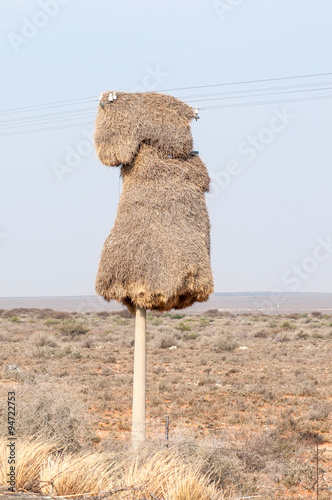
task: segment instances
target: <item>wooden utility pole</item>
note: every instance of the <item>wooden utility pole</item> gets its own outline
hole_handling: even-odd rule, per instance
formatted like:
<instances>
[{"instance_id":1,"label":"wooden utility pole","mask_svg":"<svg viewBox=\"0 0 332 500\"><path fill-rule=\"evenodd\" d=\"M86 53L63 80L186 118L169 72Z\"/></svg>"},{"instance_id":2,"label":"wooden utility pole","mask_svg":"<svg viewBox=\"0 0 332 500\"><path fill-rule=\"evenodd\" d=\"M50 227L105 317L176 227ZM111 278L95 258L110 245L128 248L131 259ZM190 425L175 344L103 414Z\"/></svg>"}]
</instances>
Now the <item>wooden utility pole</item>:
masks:
<instances>
[{"instance_id":1,"label":"wooden utility pole","mask_svg":"<svg viewBox=\"0 0 332 500\"><path fill-rule=\"evenodd\" d=\"M136 447L145 442L146 426L146 310L137 306L136 311L135 336L134 355L134 368L133 391L132 429L132 444Z\"/></svg>"}]
</instances>

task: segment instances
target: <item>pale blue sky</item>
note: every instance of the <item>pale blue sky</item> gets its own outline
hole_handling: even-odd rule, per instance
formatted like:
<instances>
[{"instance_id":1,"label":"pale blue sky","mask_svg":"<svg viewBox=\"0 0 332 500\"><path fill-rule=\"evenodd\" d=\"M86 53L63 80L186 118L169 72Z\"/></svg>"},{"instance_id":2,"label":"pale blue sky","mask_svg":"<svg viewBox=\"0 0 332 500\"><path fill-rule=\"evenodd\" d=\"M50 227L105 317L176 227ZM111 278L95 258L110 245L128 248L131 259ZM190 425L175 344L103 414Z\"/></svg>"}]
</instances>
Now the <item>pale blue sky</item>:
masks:
<instances>
[{"instance_id":1,"label":"pale blue sky","mask_svg":"<svg viewBox=\"0 0 332 500\"><path fill-rule=\"evenodd\" d=\"M105 90L157 90L332 72L332 2L328 0L228 0L216 2L208 0L154 1L56 0L2 2L0 24L1 92L0 97L0 296L94 295L94 281L102 245L113 224L120 192L119 169L103 167L92 150L92 124L19 135L3 135L20 130L27 130L30 122L18 129L15 121L4 125L3 120L35 116L32 112L8 115L1 112L9 109L95 96ZM213 179L213 189L208 201L212 227L212 263L216 291L274 290L332 292L331 201L332 172L331 133L332 100L327 99L200 111L201 119L193 125L195 144ZM172 92L188 101L188 96L259 88L324 83L326 91L312 91L270 96L266 100L290 99L332 94L332 74L324 77ZM261 96L236 100L197 102L199 107L264 100ZM67 172L56 175L59 164L65 164L68 151L81 150L74 169L67 159ZM66 111L67 106L41 110L39 114ZM84 102L78 108L90 108L94 114L98 103ZM47 126L62 126L53 115ZM90 116L75 123L94 122Z\"/></svg>"}]
</instances>

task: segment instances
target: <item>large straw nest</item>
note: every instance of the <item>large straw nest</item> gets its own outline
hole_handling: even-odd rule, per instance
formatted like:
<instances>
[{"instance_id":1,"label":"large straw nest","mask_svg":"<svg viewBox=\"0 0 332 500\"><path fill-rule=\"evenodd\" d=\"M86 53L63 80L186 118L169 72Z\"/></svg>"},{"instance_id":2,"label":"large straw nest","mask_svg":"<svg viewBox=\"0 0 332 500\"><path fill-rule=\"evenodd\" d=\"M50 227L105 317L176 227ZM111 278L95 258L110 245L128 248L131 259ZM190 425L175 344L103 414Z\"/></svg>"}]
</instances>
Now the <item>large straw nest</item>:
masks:
<instances>
[{"instance_id":1,"label":"large straw nest","mask_svg":"<svg viewBox=\"0 0 332 500\"><path fill-rule=\"evenodd\" d=\"M107 300L114 299L125 304L133 313L136 306L163 311L188 307L196 301L205 301L213 291L213 280L210 265L210 224L204 194L209 188L209 177L205 166L199 157L192 155L185 159L164 158L160 150L148 144L143 144L133 163L122 167L123 188L113 229L105 242L99 265L96 283L96 292Z\"/></svg>"},{"instance_id":2,"label":"large straw nest","mask_svg":"<svg viewBox=\"0 0 332 500\"><path fill-rule=\"evenodd\" d=\"M170 155L174 157L187 157L192 150L193 142L190 127L190 122L194 117L194 112L192 107L177 99L172 96L154 93L126 93L118 92L116 101L108 102L109 91L101 95L100 100L103 106L99 106L96 123L95 134L95 143L98 156L105 165L114 166L131 163L139 150L140 145L144 142L155 146L166 156Z\"/></svg>"}]
</instances>

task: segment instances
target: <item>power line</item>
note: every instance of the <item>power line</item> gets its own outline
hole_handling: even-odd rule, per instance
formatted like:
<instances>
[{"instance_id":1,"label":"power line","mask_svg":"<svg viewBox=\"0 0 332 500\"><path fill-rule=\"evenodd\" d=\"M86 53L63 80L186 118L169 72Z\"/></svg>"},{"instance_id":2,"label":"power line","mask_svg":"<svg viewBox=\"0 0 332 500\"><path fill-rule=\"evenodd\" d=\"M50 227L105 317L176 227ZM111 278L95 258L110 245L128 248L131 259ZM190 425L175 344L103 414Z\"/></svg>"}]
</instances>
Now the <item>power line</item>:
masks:
<instances>
[{"instance_id":1,"label":"power line","mask_svg":"<svg viewBox=\"0 0 332 500\"><path fill-rule=\"evenodd\" d=\"M258 83L277 81L283 81L304 78L310 78L326 76L331 76L332 73L318 73L316 74L302 75L283 77L253 80L249 80L233 82L227 82L214 84L185 87L158 90L154 92L168 92L184 90L191 90L203 88L212 88L225 86ZM0 111L0 115L5 115L34 110L48 109L49 108L80 104L84 101L89 102L96 102L99 100L94 96L87 97L84 97L61 101L56 101L42 104L13 108Z\"/></svg>"},{"instance_id":2,"label":"power line","mask_svg":"<svg viewBox=\"0 0 332 500\"><path fill-rule=\"evenodd\" d=\"M220 105L212 106L205 107L199 108L200 110L221 109L225 108L242 107L261 105L267 105L283 103L292 102L310 101L314 100L318 100L331 99L332 95L328 95L330 96L319 96L304 98L297 98L285 100L285 99L280 100L268 101L255 102L245 103L236 103Z\"/></svg>"},{"instance_id":3,"label":"power line","mask_svg":"<svg viewBox=\"0 0 332 500\"><path fill-rule=\"evenodd\" d=\"M323 89L307 89L288 91L290 90L283 92L276 92L261 94L257 94L253 96L249 95L241 95L233 97L220 97L210 98L196 99L192 101L185 101L188 103L194 102L209 101L220 100L231 99L235 99L251 97L261 97L273 95L277 95L294 93L301 92L317 91L326 90L331 90L332 88L332 87L326 87Z\"/></svg>"},{"instance_id":4,"label":"power line","mask_svg":"<svg viewBox=\"0 0 332 500\"><path fill-rule=\"evenodd\" d=\"M68 115L78 115L78 117L82 111L82 113L91 112L95 112L95 108L82 108L82 109L59 111L61 112L56 112L44 114L27 116L26 117L22 117L6 120L0 120L0 126L3 124L8 124L13 123L18 124L18 122L24 121L32 121L42 119L48 117L55 117L59 115L63 116Z\"/></svg>"},{"instance_id":5,"label":"power line","mask_svg":"<svg viewBox=\"0 0 332 500\"><path fill-rule=\"evenodd\" d=\"M190 87L186 87L169 89L159 90L158 92L174 91L194 89L203 88L209 88L221 86L235 85L255 83L258 83L274 81L281 81L291 79L308 78L312 77L331 76L332 73L319 73L321 74L302 75L286 77L271 78L267 79L252 80L233 82L224 83L208 85Z\"/></svg>"},{"instance_id":6,"label":"power line","mask_svg":"<svg viewBox=\"0 0 332 500\"><path fill-rule=\"evenodd\" d=\"M12 136L24 134L34 133L38 132L49 131L67 128L71 128L85 126L92 126L94 122L88 122L84 123L75 124L60 126L47 128L34 130L29 130L13 132L4 134L0 134L0 137Z\"/></svg>"},{"instance_id":7,"label":"power line","mask_svg":"<svg viewBox=\"0 0 332 500\"><path fill-rule=\"evenodd\" d=\"M292 99L284 100L286 99L261 102L239 103L226 104L222 105L210 106L199 109L203 111L215 109L224 109L238 107L243 107L261 105L267 105L283 103L292 102L310 101L314 100L331 99L332 95L327 96L318 96L306 98ZM89 122L74 124L65 125L54 127L50 127L39 129L31 130L15 131L8 133L0 134L0 138L3 137L24 134L42 132L44 131L61 130L65 128L71 128L85 126L93 126L93 121Z\"/></svg>"},{"instance_id":8,"label":"power line","mask_svg":"<svg viewBox=\"0 0 332 500\"><path fill-rule=\"evenodd\" d=\"M96 115L90 114L93 110L89 108L82 108L77 110L70 110L26 117L22 117L17 119L6 121L4 120L0 121L0 132L4 132L10 128L15 129L6 133L0 133L0 137L22 134L34 133L51 130L58 130L64 128L70 128L93 124L93 122L85 123L69 123L82 118L92 118ZM199 107L202 111L214 109L218 109L262 105L266 105L291 102L300 102L332 98L332 95L322 96L323 95L289 99L282 99L266 101L265 100L240 103L218 104L214 106ZM257 97L305 92L330 90L332 87L323 87L325 88L306 89L268 93L266 93L269 89L252 89L248 91L259 91L263 90L265 93L252 95L240 95L225 97L209 98L196 99L192 102L221 100L239 98ZM299 87L314 85L322 85L316 82L312 84L293 85L285 88ZM41 127L33 129L19 130L24 127ZM61 122L60 126L52 127L54 122ZM330 85L330 82L325 82L324 85ZM214 95L220 94L205 94L205 96ZM227 92L220 95L229 94Z\"/></svg>"},{"instance_id":9,"label":"power line","mask_svg":"<svg viewBox=\"0 0 332 500\"><path fill-rule=\"evenodd\" d=\"M57 116L74 115L84 114L88 112L95 112L95 108L69 109L62 111L33 115L11 119L0 120L0 126L12 123L19 125L19 122L29 122L33 123L40 120L48 117L52 118ZM260 91L265 92L261 95L274 95L266 93L269 90L277 90L292 89L300 87L301 88L305 87L305 90L294 90L293 93L298 92L302 92L323 91L331 88L332 87L312 88L307 88L317 85L331 85L332 82L326 82L322 83L300 84L288 86L280 86L267 88L247 89L245 92L256 93ZM195 98L194 102L204 101L205 99L200 98L224 95L228 95L229 99L237 97L241 98L244 97L251 97L250 95L240 96L237 94L244 92L243 90L237 91L230 91L218 93L198 94L197 95L181 96L180 99L188 99ZM287 91L283 93L292 93Z\"/></svg>"},{"instance_id":10,"label":"power line","mask_svg":"<svg viewBox=\"0 0 332 500\"><path fill-rule=\"evenodd\" d=\"M63 101L57 101L49 103L42 104L22 107L14 108L0 111L0 115L7 114L12 114L21 112L23 110L32 110L35 108L42 108L46 109L51 107L60 107L59 105L63 106L68 105L76 105L72 103L75 101L80 101L89 99L93 99L94 101L99 101L97 100L94 95L94 99L92 97L80 98ZM82 102L78 102L75 104L82 104ZM65 103L69 103L70 104L65 104ZM86 102L90 102L92 101L88 101Z\"/></svg>"},{"instance_id":11,"label":"power line","mask_svg":"<svg viewBox=\"0 0 332 500\"><path fill-rule=\"evenodd\" d=\"M180 96L177 98L181 99L194 98L207 97L215 95L229 95L243 93L241 92L253 93L261 91L280 90L309 87L315 86L328 85L332 85L332 82L312 82L314 83L298 84L288 86L280 85L276 87L263 87L252 89L244 89L232 91L228 91L217 93L200 94ZM323 90L327 87L323 87L320 89L309 89L312 90Z\"/></svg>"},{"instance_id":12,"label":"power line","mask_svg":"<svg viewBox=\"0 0 332 500\"><path fill-rule=\"evenodd\" d=\"M25 126L46 125L61 121L65 123L77 119L86 118L91 116L91 118L95 116L95 110L91 108L83 108L76 110L68 110L50 113L18 118L0 121L0 132L2 129L15 128L21 128ZM227 94L233 94L230 92L218 94L209 93L204 95L208 98L197 98L192 101L187 101L187 103L194 102L194 103L218 100L235 99L255 97L263 97L273 95L277 95L306 92L330 90L332 87L324 87L322 88L309 88L293 90L288 90L280 92L266 92L270 89L252 89L256 92L263 90L264 94L247 95L237 95L233 96ZM223 97L209 98L209 96L219 95L223 95L225 94L229 96ZM292 88L297 87L296 85L287 87L285 88ZM330 82L326 82L325 85L331 84ZM274 87L278 89L283 87ZM262 101L263 105L266 101Z\"/></svg>"},{"instance_id":13,"label":"power line","mask_svg":"<svg viewBox=\"0 0 332 500\"><path fill-rule=\"evenodd\" d=\"M86 112L80 114L76 116L62 117L53 118L52 120L48 119L44 120L40 118L32 122L25 123L19 124L21 123L6 125L0 125L0 131L12 128L16 128L16 129L24 127L36 126L41 125L50 125L55 122L59 122L68 123L69 121L76 120L80 120L85 118L89 118L91 117L92 119L96 116L90 112Z\"/></svg>"},{"instance_id":14,"label":"power line","mask_svg":"<svg viewBox=\"0 0 332 500\"><path fill-rule=\"evenodd\" d=\"M63 122L63 120L59 118L54 120L51 122L46 122L34 123L32 126L49 126L53 124L54 123L61 125L61 122L64 128L68 122L69 123L75 120L89 119L89 118L93 119L95 117L92 115L86 115L88 116L83 116L69 119ZM14 129L14 133L16 131L20 131L20 128L24 127L22 126L18 128L14 126L16 125L10 125L12 126L0 128L0 133L7 130L8 129ZM31 125L30 124L27 128L28 132Z\"/></svg>"}]
</instances>

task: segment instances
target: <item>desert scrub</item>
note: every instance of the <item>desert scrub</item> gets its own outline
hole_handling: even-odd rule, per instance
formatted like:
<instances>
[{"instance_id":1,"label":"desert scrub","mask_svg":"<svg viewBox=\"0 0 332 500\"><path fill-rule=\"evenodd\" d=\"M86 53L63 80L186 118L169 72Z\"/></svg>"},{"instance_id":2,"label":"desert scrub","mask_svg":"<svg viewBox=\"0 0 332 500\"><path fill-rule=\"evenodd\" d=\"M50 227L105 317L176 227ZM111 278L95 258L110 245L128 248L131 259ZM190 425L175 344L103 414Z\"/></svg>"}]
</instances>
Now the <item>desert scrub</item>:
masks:
<instances>
[{"instance_id":1,"label":"desert scrub","mask_svg":"<svg viewBox=\"0 0 332 500\"><path fill-rule=\"evenodd\" d=\"M214 348L217 352L224 351L234 351L237 347L237 342L231 334L227 332L220 332L214 342Z\"/></svg>"},{"instance_id":2,"label":"desert scrub","mask_svg":"<svg viewBox=\"0 0 332 500\"><path fill-rule=\"evenodd\" d=\"M284 321L281 325L282 328L286 330L294 330L296 329L296 325L293 325L295 324L288 322L290 321Z\"/></svg>"},{"instance_id":3,"label":"desert scrub","mask_svg":"<svg viewBox=\"0 0 332 500\"><path fill-rule=\"evenodd\" d=\"M199 338L199 334L195 332L186 332L185 334L184 332L183 339L186 340L197 340L195 339Z\"/></svg>"},{"instance_id":4,"label":"desert scrub","mask_svg":"<svg viewBox=\"0 0 332 500\"><path fill-rule=\"evenodd\" d=\"M46 346L51 347L56 347L56 342L49 336L42 333L36 333L32 338L32 342L35 346L42 347Z\"/></svg>"},{"instance_id":5,"label":"desert scrub","mask_svg":"<svg viewBox=\"0 0 332 500\"><path fill-rule=\"evenodd\" d=\"M45 384L41 385L24 384L15 388L17 405L19 409L16 419L16 428L18 435L22 438L38 440L41 439L53 442L59 446L67 449L78 450L83 446L88 446L91 441L92 435L91 430L92 418L89 414L86 405L76 398L66 389L59 389ZM0 417L0 436L4 437L8 434L5 411L2 407Z\"/></svg>"},{"instance_id":6,"label":"desert scrub","mask_svg":"<svg viewBox=\"0 0 332 500\"><path fill-rule=\"evenodd\" d=\"M10 321L14 323L20 323L20 319L16 316L11 316L13 317L9 318L9 322Z\"/></svg>"},{"instance_id":7,"label":"desert scrub","mask_svg":"<svg viewBox=\"0 0 332 500\"><path fill-rule=\"evenodd\" d=\"M90 330L82 323L77 323L74 321L69 321L65 323L64 323L60 329L61 334L66 337L68 337L72 339L80 335L85 335Z\"/></svg>"},{"instance_id":8,"label":"desert scrub","mask_svg":"<svg viewBox=\"0 0 332 500\"><path fill-rule=\"evenodd\" d=\"M130 319L124 318L122 318L118 316L114 316L112 319L116 325L129 325L130 323Z\"/></svg>"},{"instance_id":9,"label":"desert scrub","mask_svg":"<svg viewBox=\"0 0 332 500\"><path fill-rule=\"evenodd\" d=\"M171 336L165 335L160 339L158 347L162 349L166 349L171 347L173 346L177 346L177 344L176 340Z\"/></svg>"},{"instance_id":10,"label":"desert scrub","mask_svg":"<svg viewBox=\"0 0 332 500\"><path fill-rule=\"evenodd\" d=\"M170 319L174 320L179 319L181 319L185 317L186 316L182 314L178 314L178 313L176 314L171 314L169 315Z\"/></svg>"},{"instance_id":11,"label":"desert scrub","mask_svg":"<svg viewBox=\"0 0 332 500\"><path fill-rule=\"evenodd\" d=\"M208 326L210 323L214 322L214 319L213 318L209 318L201 317L199 320L199 326L202 327Z\"/></svg>"},{"instance_id":12,"label":"desert scrub","mask_svg":"<svg viewBox=\"0 0 332 500\"><path fill-rule=\"evenodd\" d=\"M187 324L183 322L180 322L176 327L177 330L184 331L191 331L191 327Z\"/></svg>"},{"instance_id":13,"label":"desert scrub","mask_svg":"<svg viewBox=\"0 0 332 500\"><path fill-rule=\"evenodd\" d=\"M60 319L46 319L45 321L45 325L47 326L51 326L58 325L60 323Z\"/></svg>"}]
</instances>

